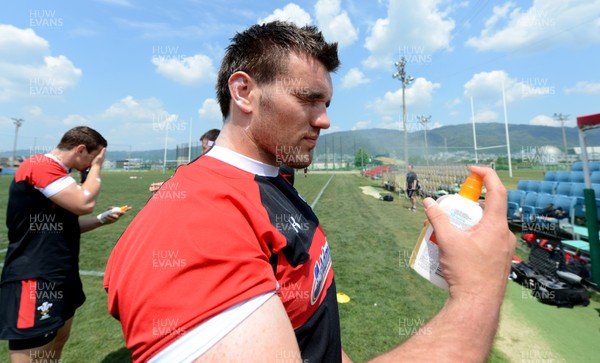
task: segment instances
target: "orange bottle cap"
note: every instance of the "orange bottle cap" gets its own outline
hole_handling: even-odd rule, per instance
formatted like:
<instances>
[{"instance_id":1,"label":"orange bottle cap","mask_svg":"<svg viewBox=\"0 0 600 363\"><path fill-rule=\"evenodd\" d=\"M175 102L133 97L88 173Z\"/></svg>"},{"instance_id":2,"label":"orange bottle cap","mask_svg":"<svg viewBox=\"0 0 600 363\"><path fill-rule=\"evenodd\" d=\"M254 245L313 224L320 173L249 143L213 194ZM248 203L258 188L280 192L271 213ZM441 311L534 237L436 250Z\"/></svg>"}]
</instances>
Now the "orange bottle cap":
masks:
<instances>
[{"instance_id":1,"label":"orange bottle cap","mask_svg":"<svg viewBox=\"0 0 600 363\"><path fill-rule=\"evenodd\" d=\"M481 190L483 185L483 181L481 176L479 174L471 173L464 183L461 186L460 190L458 194L470 200L474 201L478 201L481 194Z\"/></svg>"}]
</instances>

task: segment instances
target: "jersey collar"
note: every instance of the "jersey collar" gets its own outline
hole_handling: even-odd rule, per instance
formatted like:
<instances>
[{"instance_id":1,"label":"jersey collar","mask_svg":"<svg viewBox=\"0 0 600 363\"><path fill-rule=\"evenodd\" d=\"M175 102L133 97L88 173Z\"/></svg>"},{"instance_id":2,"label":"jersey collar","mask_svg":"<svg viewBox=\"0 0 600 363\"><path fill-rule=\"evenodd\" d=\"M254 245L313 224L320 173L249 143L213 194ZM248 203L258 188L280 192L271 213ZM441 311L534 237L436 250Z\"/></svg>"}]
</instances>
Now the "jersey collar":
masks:
<instances>
[{"instance_id":1,"label":"jersey collar","mask_svg":"<svg viewBox=\"0 0 600 363\"><path fill-rule=\"evenodd\" d=\"M248 157L224 147L214 145L207 153L206 155L214 158L253 174L269 177L277 177L279 168L275 166L269 165Z\"/></svg>"}]
</instances>

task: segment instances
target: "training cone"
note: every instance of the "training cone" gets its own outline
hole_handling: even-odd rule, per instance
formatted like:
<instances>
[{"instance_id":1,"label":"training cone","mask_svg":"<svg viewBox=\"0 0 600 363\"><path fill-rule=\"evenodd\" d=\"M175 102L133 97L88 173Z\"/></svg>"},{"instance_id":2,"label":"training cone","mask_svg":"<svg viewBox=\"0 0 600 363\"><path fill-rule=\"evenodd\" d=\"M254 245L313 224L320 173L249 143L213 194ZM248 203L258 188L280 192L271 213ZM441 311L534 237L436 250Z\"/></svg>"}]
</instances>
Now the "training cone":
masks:
<instances>
[{"instance_id":1,"label":"training cone","mask_svg":"<svg viewBox=\"0 0 600 363\"><path fill-rule=\"evenodd\" d=\"M351 300L349 296L342 292L338 292L337 295L337 302L343 304L343 303L347 303Z\"/></svg>"}]
</instances>

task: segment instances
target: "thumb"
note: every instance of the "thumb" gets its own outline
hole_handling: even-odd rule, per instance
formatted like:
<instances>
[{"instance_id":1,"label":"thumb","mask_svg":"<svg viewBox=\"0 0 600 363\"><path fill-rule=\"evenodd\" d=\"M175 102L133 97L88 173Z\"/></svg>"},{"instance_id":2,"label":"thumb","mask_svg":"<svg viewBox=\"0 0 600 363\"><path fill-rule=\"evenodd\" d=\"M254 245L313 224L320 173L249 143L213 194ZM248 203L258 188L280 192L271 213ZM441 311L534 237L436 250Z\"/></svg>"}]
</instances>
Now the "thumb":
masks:
<instances>
[{"instance_id":1,"label":"thumb","mask_svg":"<svg viewBox=\"0 0 600 363\"><path fill-rule=\"evenodd\" d=\"M436 232L438 244L440 243L440 236L446 237L456 233L456 229L454 227L450 222L446 213L440 205L436 201L431 198L426 198L423 202L427 218L428 218L429 222L433 227ZM445 240L446 238L442 238Z\"/></svg>"}]
</instances>

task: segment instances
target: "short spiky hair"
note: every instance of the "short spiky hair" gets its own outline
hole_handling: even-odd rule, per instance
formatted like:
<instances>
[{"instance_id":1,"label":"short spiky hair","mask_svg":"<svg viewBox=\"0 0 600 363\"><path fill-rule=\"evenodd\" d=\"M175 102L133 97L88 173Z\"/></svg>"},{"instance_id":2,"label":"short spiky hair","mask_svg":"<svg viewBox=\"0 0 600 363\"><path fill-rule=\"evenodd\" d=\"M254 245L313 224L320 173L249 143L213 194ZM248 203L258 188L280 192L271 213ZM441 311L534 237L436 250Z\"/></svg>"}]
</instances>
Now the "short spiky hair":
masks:
<instances>
[{"instance_id":1,"label":"short spiky hair","mask_svg":"<svg viewBox=\"0 0 600 363\"><path fill-rule=\"evenodd\" d=\"M85 145L86 149L90 152L94 151L102 147L107 147L107 141L102 135L95 130L86 126L77 126L67 131L63 136L58 144L57 148L63 150L70 150L81 144Z\"/></svg>"},{"instance_id":2,"label":"short spiky hair","mask_svg":"<svg viewBox=\"0 0 600 363\"><path fill-rule=\"evenodd\" d=\"M320 61L329 72L335 72L340 64L337 51L337 43L327 43L319 30L313 26L298 27L291 23L276 21L270 23L254 25L242 32L237 34L231 39L231 43L227 48L219 71L216 89L217 97L224 120L228 117L231 98L228 85L228 78L237 71L243 71L249 74L259 85L268 84L276 78L287 71L287 61L291 52L308 55Z\"/></svg>"}]
</instances>

